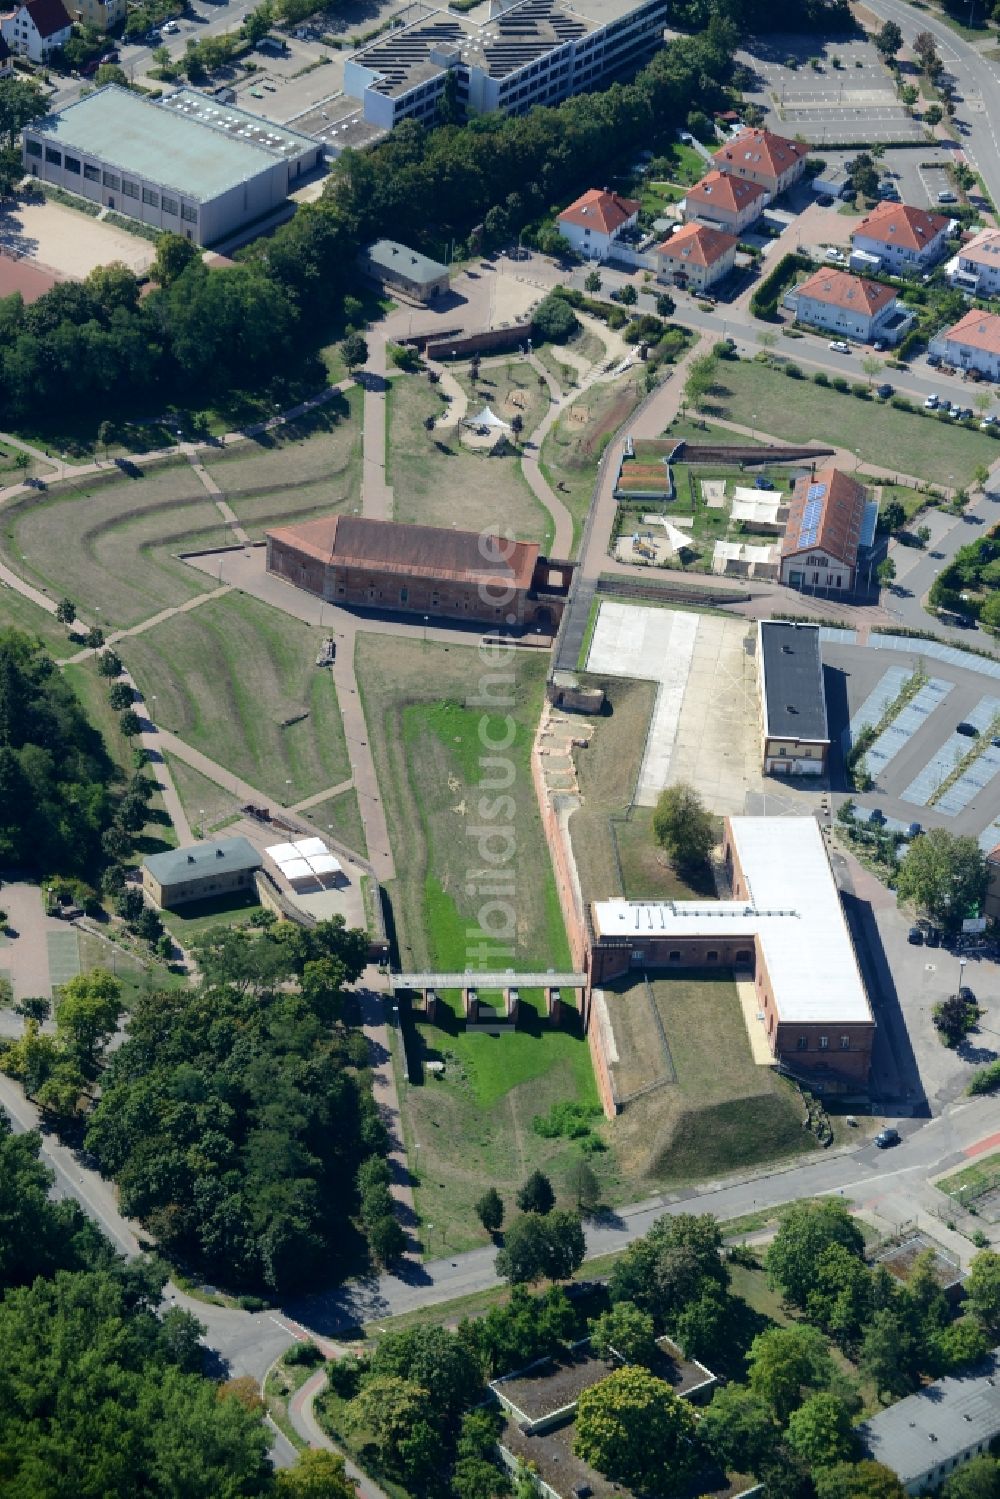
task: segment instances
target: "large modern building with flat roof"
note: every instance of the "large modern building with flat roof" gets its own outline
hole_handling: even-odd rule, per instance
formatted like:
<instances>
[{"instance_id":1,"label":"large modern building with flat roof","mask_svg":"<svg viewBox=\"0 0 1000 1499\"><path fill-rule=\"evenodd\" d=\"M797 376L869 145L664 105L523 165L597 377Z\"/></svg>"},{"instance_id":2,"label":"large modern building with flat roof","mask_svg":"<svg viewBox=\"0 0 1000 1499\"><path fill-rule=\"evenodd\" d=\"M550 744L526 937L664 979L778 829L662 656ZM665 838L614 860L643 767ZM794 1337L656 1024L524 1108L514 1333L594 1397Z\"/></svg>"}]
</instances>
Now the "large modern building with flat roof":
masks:
<instances>
[{"instance_id":1,"label":"large modern building with flat roof","mask_svg":"<svg viewBox=\"0 0 1000 1499\"><path fill-rule=\"evenodd\" d=\"M662 43L668 12L667 0L512 0L491 0L487 21L476 22L419 0L400 14L398 27L347 58L344 71L344 91L362 102L365 121L388 130L407 116L426 122L433 117L450 75L454 75L457 101L472 114L526 111L536 104L552 105L639 65Z\"/></svg>"},{"instance_id":2,"label":"large modern building with flat roof","mask_svg":"<svg viewBox=\"0 0 1000 1499\"><path fill-rule=\"evenodd\" d=\"M727 817L723 837L723 854L733 896L726 901L690 901L614 899L593 902L589 909L589 980L594 987L646 969L731 968L753 974L754 1007L774 1058L817 1088L856 1091L868 1083L875 1024L822 833L815 817Z\"/></svg>"},{"instance_id":3,"label":"large modern building with flat roof","mask_svg":"<svg viewBox=\"0 0 1000 1499\"><path fill-rule=\"evenodd\" d=\"M27 173L161 230L177 232L201 246L215 243L281 206L295 180L320 162L324 148L311 138L185 88L157 102L115 85L108 85L23 129L23 162Z\"/></svg>"}]
</instances>

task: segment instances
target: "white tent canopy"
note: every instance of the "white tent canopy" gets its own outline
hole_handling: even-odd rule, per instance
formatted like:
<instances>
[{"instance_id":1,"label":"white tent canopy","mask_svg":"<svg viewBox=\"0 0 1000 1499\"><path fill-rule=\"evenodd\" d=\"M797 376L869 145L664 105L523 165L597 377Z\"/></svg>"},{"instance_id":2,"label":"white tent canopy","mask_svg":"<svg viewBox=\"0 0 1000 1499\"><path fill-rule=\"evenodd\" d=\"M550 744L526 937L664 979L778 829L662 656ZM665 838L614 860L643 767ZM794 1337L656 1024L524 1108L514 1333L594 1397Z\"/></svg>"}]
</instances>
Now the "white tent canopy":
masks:
<instances>
[{"instance_id":1,"label":"white tent canopy","mask_svg":"<svg viewBox=\"0 0 1000 1499\"><path fill-rule=\"evenodd\" d=\"M323 882L328 879L334 879L343 873L340 861L331 853L323 839L314 836L301 839L294 843L284 843L267 847L264 852L288 882L294 885L308 880Z\"/></svg>"},{"instance_id":2,"label":"white tent canopy","mask_svg":"<svg viewBox=\"0 0 1000 1499\"><path fill-rule=\"evenodd\" d=\"M468 425L478 428L486 428L507 431L512 431L511 427L494 413L488 404L479 414L466 419Z\"/></svg>"}]
</instances>

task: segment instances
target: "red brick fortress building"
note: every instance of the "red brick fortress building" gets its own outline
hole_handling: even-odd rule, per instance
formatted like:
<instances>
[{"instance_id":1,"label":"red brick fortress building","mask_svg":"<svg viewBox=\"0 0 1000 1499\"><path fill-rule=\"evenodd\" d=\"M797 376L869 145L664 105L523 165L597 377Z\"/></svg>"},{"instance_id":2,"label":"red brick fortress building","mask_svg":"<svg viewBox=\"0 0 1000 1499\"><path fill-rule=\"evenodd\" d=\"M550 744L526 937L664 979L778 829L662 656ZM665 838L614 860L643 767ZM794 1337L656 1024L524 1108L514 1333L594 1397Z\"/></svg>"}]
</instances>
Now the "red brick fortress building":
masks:
<instances>
[{"instance_id":1,"label":"red brick fortress building","mask_svg":"<svg viewBox=\"0 0 1000 1499\"><path fill-rule=\"evenodd\" d=\"M538 628L554 634L567 599L574 563L544 558L536 544L475 532L407 524L343 515L335 515L266 532L268 572L322 599L341 606L425 615L513 630Z\"/></svg>"}]
</instances>

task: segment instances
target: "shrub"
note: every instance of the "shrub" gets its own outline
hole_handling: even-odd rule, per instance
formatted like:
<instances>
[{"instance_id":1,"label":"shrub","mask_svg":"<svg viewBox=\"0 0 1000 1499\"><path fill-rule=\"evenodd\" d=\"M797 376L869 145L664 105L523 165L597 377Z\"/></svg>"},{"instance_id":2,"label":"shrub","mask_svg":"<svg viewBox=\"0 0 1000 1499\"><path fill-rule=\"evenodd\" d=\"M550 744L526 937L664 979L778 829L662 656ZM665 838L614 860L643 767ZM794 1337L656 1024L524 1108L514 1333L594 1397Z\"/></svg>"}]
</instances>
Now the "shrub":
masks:
<instances>
[{"instance_id":1,"label":"shrub","mask_svg":"<svg viewBox=\"0 0 1000 1499\"><path fill-rule=\"evenodd\" d=\"M967 1087L966 1091L969 1096L978 1096L990 1093L1000 1087L1000 1059L978 1070L974 1075Z\"/></svg>"},{"instance_id":2,"label":"shrub","mask_svg":"<svg viewBox=\"0 0 1000 1499\"><path fill-rule=\"evenodd\" d=\"M830 384L830 380L826 373L822 371L817 371L812 377L813 383L819 386L828 387Z\"/></svg>"},{"instance_id":3,"label":"shrub","mask_svg":"<svg viewBox=\"0 0 1000 1499\"><path fill-rule=\"evenodd\" d=\"M859 382L851 384L851 394L855 397L862 400L867 400L871 399L871 394L870 389L864 384Z\"/></svg>"},{"instance_id":4,"label":"shrub","mask_svg":"<svg viewBox=\"0 0 1000 1499\"><path fill-rule=\"evenodd\" d=\"M915 409L913 404L908 398L901 396L894 396L889 400L892 407L899 410L912 411Z\"/></svg>"},{"instance_id":5,"label":"shrub","mask_svg":"<svg viewBox=\"0 0 1000 1499\"><path fill-rule=\"evenodd\" d=\"M535 311L533 318L533 327L535 335L540 340L558 343L566 342L580 325L573 310L565 299L549 295L543 299Z\"/></svg>"},{"instance_id":6,"label":"shrub","mask_svg":"<svg viewBox=\"0 0 1000 1499\"><path fill-rule=\"evenodd\" d=\"M835 376L832 380L832 387L841 392L846 393L850 390L850 384L845 377L839 376Z\"/></svg>"},{"instance_id":7,"label":"shrub","mask_svg":"<svg viewBox=\"0 0 1000 1499\"><path fill-rule=\"evenodd\" d=\"M801 369L797 364L791 363L784 364L784 374L790 378L795 379L803 379L803 373Z\"/></svg>"},{"instance_id":8,"label":"shrub","mask_svg":"<svg viewBox=\"0 0 1000 1499\"><path fill-rule=\"evenodd\" d=\"M286 1365L310 1367L325 1361L325 1356L315 1342L308 1340L303 1342L294 1344L285 1353L283 1361ZM261 1301L261 1306L265 1305Z\"/></svg>"}]
</instances>

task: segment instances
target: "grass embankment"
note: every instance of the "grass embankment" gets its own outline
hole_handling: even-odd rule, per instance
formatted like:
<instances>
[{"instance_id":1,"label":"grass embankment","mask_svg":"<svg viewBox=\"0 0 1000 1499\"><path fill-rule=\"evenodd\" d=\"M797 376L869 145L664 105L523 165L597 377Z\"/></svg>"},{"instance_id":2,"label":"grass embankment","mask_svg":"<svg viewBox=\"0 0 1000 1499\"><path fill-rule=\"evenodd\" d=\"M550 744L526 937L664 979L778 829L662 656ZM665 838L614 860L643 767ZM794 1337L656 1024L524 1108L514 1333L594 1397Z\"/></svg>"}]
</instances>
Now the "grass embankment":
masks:
<instances>
[{"instance_id":1,"label":"grass embankment","mask_svg":"<svg viewBox=\"0 0 1000 1499\"><path fill-rule=\"evenodd\" d=\"M121 642L121 653L147 698L155 691L158 722L250 784L288 805L348 779L351 770L332 673L315 668L315 658L323 633L267 605L233 592Z\"/></svg>"}]
</instances>

